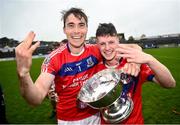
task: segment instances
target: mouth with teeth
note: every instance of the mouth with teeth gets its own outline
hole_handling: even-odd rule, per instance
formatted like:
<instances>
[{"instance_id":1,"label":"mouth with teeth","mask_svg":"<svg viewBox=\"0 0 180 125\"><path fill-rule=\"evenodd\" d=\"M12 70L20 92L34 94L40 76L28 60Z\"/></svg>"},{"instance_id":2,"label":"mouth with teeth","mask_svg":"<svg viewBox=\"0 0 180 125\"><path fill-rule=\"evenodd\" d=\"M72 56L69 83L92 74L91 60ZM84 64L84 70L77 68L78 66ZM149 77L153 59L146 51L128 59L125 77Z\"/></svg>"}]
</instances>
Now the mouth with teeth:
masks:
<instances>
[{"instance_id":1,"label":"mouth with teeth","mask_svg":"<svg viewBox=\"0 0 180 125\"><path fill-rule=\"evenodd\" d=\"M80 47L84 44L85 38L86 37L82 34L73 34L69 36L70 40L70 44L75 47Z\"/></svg>"},{"instance_id":2,"label":"mouth with teeth","mask_svg":"<svg viewBox=\"0 0 180 125\"><path fill-rule=\"evenodd\" d=\"M81 39L83 37L79 36L73 36L70 38L75 39Z\"/></svg>"},{"instance_id":3,"label":"mouth with teeth","mask_svg":"<svg viewBox=\"0 0 180 125\"><path fill-rule=\"evenodd\" d=\"M105 55L110 56L115 52L112 51L105 51L105 53L104 51Z\"/></svg>"},{"instance_id":4,"label":"mouth with teeth","mask_svg":"<svg viewBox=\"0 0 180 125\"><path fill-rule=\"evenodd\" d=\"M115 57L115 52L113 51L104 51L104 55L107 60L111 60L112 59Z\"/></svg>"},{"instance_id":5,"label":"mouth with teeth","mask_svg":"<svg viewBox=\"0 0 180 125\"><path fill-rule=\"evenodd\" d=\"M83 38L83 36L71 36L71 39L77 42L82 42Z\"/></svg>"},{"instance_id":6,"label":"mouth with teeth","mask_svg":"<svg viewBox=\"0 0 180 125\"><path fill-rule=\"evenodd\" d=\"M77 35L72 35L71 38L74 39L82 39L83 37L83 35L81 35L75 36Z\"/></svg>"}]
</instances>

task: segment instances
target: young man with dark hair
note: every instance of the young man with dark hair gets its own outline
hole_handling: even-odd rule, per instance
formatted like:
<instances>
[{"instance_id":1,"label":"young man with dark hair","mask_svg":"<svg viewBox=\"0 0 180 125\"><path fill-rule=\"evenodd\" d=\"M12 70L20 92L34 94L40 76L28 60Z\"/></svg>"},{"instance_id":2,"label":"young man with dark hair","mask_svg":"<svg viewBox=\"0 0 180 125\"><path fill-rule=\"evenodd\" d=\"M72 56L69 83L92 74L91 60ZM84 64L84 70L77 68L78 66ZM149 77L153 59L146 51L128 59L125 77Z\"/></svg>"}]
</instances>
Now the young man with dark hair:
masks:
<instances>
[{"instance_id":1,"label":"young man with dark hair","mask_svg":"<svg viewBox=\"0 0 180 125\"><path fill-rule=\"evenodd\" d=\"M97 43L104 60L97 65L97 71L99 71L108 68L122 69L124 65L128 62L139 63L137 64L142 64L141 67L139 75L134 79L135 81L127 83L130 85L128 85L124 84L123 86L122 93L131 98L134 104L134 108L133 108L132 112L128 118L121 122L123 124L142 124L144 123L142 111L142 96L141 98L142 85L147 81L151 81L156 83L162 86L162 87L169 88L175 87L176 84L174 79L170 72L167 68L151 55L137 49L131 48L127 46L121 46L121 49L118 48L119 54L116 49L119 45L119 40L117 35L117 31L112 23L104 23L100 24L96 32Z\"/></svg>"}]
</instances>

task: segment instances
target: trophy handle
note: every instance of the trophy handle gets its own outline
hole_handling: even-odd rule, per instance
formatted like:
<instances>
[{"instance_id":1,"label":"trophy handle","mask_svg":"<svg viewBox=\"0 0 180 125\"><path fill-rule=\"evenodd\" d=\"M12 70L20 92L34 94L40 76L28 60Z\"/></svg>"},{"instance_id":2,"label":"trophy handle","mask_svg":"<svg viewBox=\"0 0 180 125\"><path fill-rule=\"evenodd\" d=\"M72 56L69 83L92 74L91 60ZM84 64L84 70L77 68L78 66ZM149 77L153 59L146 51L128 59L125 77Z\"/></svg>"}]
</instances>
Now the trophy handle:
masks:
<instances>
[{"instance_id":1,"label":"trophy handle","mask_svg":"<svg viewBox=\"0 0 180 125\"><path fill-rule=\"evenodd\" d=\"M82 100L77 99L76 102L76 106L81 109L85 109L88 105L89 104L81 101Z\"/></svg>"},{"instance_id":2,"label":"trophy handle","mask_svg":"<svg viewBox=\"0 0 180 125\"><path fill-rule=\"evenodd\" d=\"M119 76L120 80L121 83L124 84L128 84L128 83L130 79L129 80L130 76L131 75L129 75L125 73L124 73L123 69L117 69L116 71Z\"/></svg>"}]
</instances>

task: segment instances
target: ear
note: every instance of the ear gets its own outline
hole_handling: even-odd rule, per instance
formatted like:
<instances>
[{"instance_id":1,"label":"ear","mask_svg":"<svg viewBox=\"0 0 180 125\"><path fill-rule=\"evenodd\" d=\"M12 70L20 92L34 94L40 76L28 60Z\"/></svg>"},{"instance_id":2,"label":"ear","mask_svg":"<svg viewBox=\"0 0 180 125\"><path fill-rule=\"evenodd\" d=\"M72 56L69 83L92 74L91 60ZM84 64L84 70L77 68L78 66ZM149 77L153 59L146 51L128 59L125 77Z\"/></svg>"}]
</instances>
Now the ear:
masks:
<instances>
[{"instance_id":1,"label":"ear","mask_svg":"<svg viewBox=\"0 0 180 125\"><path fill-rule=\"evenodd\" d=\"M63 29L64 34L66 34L66 31L64 26Z\"/></svg>"},{"instance_id":2,"label":"ear","mask_svg":"<svg viewBox=\"0 0 180 125\"><path fill-rule=\"evenodd\" d=\"M99 43L98 37L95 38L96 43Z\"/></svg>"},{"instance_id":3,"label":"ear","mask_svg":"<svg viewBox=\"0 0 180 125\"><path fill-rule=\"evenodd\" d=\"M116 40L119 40L119 38L120 37L116 36Z\"/></svg>"},{"instance_id":4,"label":"ear","mask_svg":"<svg viewBox=\"0 0 180 125\"><path fill-rule=\"evenodd\" d=\"M116 39L119 44L120 40L118 36L117 35Z\"/></svg>"}]
</instances>

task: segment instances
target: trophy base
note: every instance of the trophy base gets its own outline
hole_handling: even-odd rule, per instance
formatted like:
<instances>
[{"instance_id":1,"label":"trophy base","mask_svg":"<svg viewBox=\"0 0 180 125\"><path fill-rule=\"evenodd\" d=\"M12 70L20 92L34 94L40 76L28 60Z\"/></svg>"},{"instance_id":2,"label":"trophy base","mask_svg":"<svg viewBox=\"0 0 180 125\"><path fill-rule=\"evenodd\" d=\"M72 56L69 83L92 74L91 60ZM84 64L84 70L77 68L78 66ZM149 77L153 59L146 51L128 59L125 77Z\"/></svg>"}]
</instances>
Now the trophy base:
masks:
<instances>
[{"instance_id":1,"label":"trophy base","mask_svg":"<svg viewBox=\"0 0 180 125\"><path fill-rule=\"evenodd\" d=\"M127 118L128 118L132 111L134 106L133 103L132 99L128 97L126 101L122 103L121 98L119 98L110 106L101 110L102 116L105 121L105 122L110 123L118 123L126 119Z\"/></svg>"}]
</instances>

